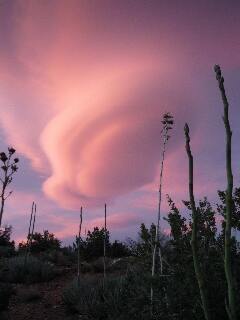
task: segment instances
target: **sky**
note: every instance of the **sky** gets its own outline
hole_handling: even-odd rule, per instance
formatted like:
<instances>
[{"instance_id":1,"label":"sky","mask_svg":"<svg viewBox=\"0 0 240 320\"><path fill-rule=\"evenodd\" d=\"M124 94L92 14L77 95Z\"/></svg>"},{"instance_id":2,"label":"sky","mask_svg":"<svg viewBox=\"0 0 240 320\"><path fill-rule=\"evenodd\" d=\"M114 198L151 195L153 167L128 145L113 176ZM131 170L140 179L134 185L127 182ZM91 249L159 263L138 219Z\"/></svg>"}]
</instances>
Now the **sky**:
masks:
<instances>
[{"instance_id":1,"label":"sky","mask_svg":"<svg viewBox=\"0 0 240 320\"><path fill-rule=\"evenodd\" d=\"M167 148L164 171L162 216L166 216L168 210L165 195L169 194L178 206L182 207L181 199L188 199L188 166L183 129L185 122L189 124L194 158L195 198L199 199L206 195L215 203L217 190L225 188L225 134L222 119L223 107L213 69L214 64L220 64L225 78L225 84L230 106L230 118L233 131L233 169L235 187L240 185L240 128L239 124L240 78L240 3L236 1L214 1L110 0L0 0L0 147L3 152L12 145L20 159L19 169L11 185L12 195L7 201L2 223L13 225L13 239L20 241L26 238L32 200L37 203L36 231L50 230L65 243L71 243L78 229L79 209L83 205L83 230L89 230L96 226L103 227L104 203L107 203L108 227L113 238L123 240L128 237L136 237L139 225L143 222L149 225L157 219L158 188L162 147L161 130L161 118L166 111L174 114L175 122ZM162 230L168 234L169 228L166 222L161 221Z\"/></svg>"}]
</instances>

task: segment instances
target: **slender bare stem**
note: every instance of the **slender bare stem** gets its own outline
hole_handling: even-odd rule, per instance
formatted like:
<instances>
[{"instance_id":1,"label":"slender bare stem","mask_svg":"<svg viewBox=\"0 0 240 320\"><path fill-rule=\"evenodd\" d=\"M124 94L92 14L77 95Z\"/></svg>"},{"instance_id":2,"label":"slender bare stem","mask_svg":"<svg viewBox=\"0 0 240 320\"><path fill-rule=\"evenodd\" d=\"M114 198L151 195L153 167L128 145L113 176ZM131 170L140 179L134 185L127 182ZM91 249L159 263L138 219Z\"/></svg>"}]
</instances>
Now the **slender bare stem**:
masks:
<instances>
[{"instance_id":1,"label":"slender bare stem","mask_svg":"<svg viewBox=\"0 0 240 320\"><path fill-rule=\"evenodd\" d=\"M218 83L223 103L224 109L223 121L225 126L226 136L226 172L227 178L226 201L226 211L225 224L226 222L225 231L225 245L224 264L228 290L228 306L226 303L226 309L230 320L237 320L236 309L236 301L234 285L234 281L232 271L231 245L232 218L233 204L232 194L233 190L233 185L232 162L231 158L232 154L232 132L229 120L229 105L228 100L226 96L224 84L224 79L221 73L220 65L215 65L214 69Z\"/></svg>"},{"instance_id":2,"label":"slender bare stem","mask_svg":"<svg viewBox=\"0 0 240 320\"><path fill-rule=\"evenodd\" d=\"M158 249L160 274L162 275L163 271L163 262L160 241L160 230L161 210L162 194L163 176L164 164L166 148L167 141L168 141L170 137L168 133L172 128L173 122L174 124L173 118L169 113L165 113L163 117L162 124L163 124L163 128L161 132L163 135L163 146L161 163L160 167L159 190L158 212L157 218L157 222L155 234L155 238L152 256L152 268L151 272L152 276L152 281L154 277L156 270L156 261L157 251ZM151 300L151 316L153 313L153 297L154 299L153 285L151 284L150 298Z\"/></svg>"},{"instance_id":3,"label":"slender bare stem","mask_svg":"<svg viewBox=\"0 0 240 320\"><path fill-rule=\"evenodd\" d=\"M104 248L103 246L104 252L103 262L104 270L104 281L106 278L106 243L107 231L106 220L107 210L107 206L105 202L104 210L105 208L104 213Z\"/></svg>"},{"instance_id":4,"label":"slender bare stem","mask_svg":"<svg viewBox=\"0 0 240 320\"><path fill-rule=\"evenodd\" d=\"M32 242L34 233L35 226L36 214L36 203L34 203L33 210L34 214L33 212L33 219L32 228L29 241L28 250L28 257L31 251Z\"/></svg>"},{"instance_id":5,"label":"slender bare stem","mask_svg":"<svg viewBox=\"0 0 240 320\"><path fill-rule=\"evenodd\" d=\"M77 276L78 286L80 286L80 240L81 236L82 220L82 206L80 209L80 219L79 226L78 241L78 261L77 272Z\"/></svg>"},{"instance_id":6,"label":"slender bare stem","mask_svg":"<svg viewBox=\"0 0 240 320\"><path fill-rule=\"evenodd\" d=\"M31 213L30 218L28 231L27 240L25 253L24 262L24 266L26 266L27 258L28 255L29 243L31 235L32 220L33 216L34 208L34 201L33 201L31 209Z\"/></svg>"},{"instance_id":7,"label":"slender bare stem","mask_svg":"<svg viewBox=\"0 0 240 320\"><path fill-rule=\"evenodd\" d=\"M206 286L202 272L200 267L200 263L198 253L198 241L197 237L198 233L197 226L197 210L196 208L193 187L193 158L191 150L190 143L189 128L187 123L184 128L186 141L186 151L188 156L189 162L189 194L192 213L192 232L191 243L193 258L195 274L197 279L201 298L204 315L206 320L211 320L210 314L207 296L206 290Z\"/></svg>"}]
</instances>

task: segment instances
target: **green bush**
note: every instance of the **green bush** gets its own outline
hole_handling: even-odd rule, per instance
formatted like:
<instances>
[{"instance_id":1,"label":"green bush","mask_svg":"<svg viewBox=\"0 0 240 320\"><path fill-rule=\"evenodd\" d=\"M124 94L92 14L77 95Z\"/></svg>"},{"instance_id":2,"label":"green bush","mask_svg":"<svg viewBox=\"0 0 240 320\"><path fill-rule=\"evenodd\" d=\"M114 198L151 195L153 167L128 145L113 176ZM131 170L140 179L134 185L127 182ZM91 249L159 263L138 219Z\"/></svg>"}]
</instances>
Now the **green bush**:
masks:
<instances>
[{"instance_id":1,"label":"green bush","mask_svg":"<svg viewBox=\"0 0 240 320\"><path fill-rule=\"evenodd\" d=\"M13 290L12 286L8 284L2 283L0 283L0 312L6 310L8 308L10 299L14 291Z\"/></svg>"},{"instance_id":2,"label":"green bush","mask_svg":"<svg viewBox=\"0 0 240 320\"><path fill-rule=\"evenodd\" d=\"M47 262L44 262L32 256L28 257L26 264L25 263L25 259L23 256L21 256L10 258L5 260L4 271L5 279L1 279L13 283L28 283L41 282L48 281L54 278L56 274L53 265Z\"/></svg>"}]
</instances>

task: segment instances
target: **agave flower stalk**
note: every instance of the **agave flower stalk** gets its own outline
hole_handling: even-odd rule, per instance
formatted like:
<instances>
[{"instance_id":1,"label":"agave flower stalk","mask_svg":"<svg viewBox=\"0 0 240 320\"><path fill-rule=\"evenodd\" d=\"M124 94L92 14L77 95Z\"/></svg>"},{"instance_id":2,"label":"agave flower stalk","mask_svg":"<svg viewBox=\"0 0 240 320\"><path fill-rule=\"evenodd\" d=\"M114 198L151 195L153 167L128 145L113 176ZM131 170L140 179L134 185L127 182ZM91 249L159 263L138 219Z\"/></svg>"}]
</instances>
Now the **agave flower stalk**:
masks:
<instances>
[{"instance_id":1,"label":"agave flower stalk","mask_svg":"<svg viewBox=\"0 0 240 320\"><path fill-rule=\"evenodd\" d=\"M104 251L103 263L104 271L104 281L106 278L106 243L107 229L106 222L107 210L107 206L105 202L104 211L104 243L103 247Z\"/></svg>"},{"instance_id":2,"label":"agave flower stalk","mask_svg":"<svg viewBox=\"0 0 240 320\"><path fill-rule=\"evenodd\" d=\"M189 162L189 190L190 204L192 212L192 226L191 245L193 257L194 267L195 273L197 280L199 288L202 304L204 315L206 320L211 320L210 314L207 296L206 287L205 281L200 267L200 263L198 253L198 241L197 234L198 236L197 223L197 210L196 208L193 187L193 158L190 145L190 141L189 128L188 124L186 123L184 128L186 141L186 151L188 156Z\"/></svg>"},{"instance_id":3,"label":"agave flower stalk","mask_svg":"<svg viewBox=\"0 0 240 320\"><path fill-rule=\"evenodd\" d=\"M160 268L160 272L162 275L163 271L162 256L160 242L160 231L161 209L162 196L163 174L164 166L166 147L167 143L170 137L169 132L169 130L171 130L174 123L173 116L169 113L167 113L163 115L163 120L161 121L163 125L163 127L161 133L163 137L163 146L161 164L160 168L159 187L159 194L157 222L154 245L153 249L152 258L152 279L155 275L156 267L156 260L157 252L158 250ZM153 291L153 287L151 284L151 291L150 295L151 299L151 314L153 310L153 297L154 293Z\"/></svg>"},{"instance_id":4,"label":"agave flower stalk","mask_svg":"<svg viewBox=\"0 0 240 320\"><path fill-rule=\"evenodd\" d=\"M12 181L14 173L18 170L18 168L17 164L20 160L17 158L12 159L13 155L14 154L16 150L15 149L11 147L12 148L8 148L8 154L4 153L6 152L1 152L0 155L0 161L1 159L3 165L1 167L3 174L1 178L0 179L2 186L0 194L1 203L0 212L0 228L1 228L5 202L8 197L12 194L12 191L8 192L9 193L6 192L7 188L7 187Z\"/></svg>"},{"instance_id":5,"label":"agave flower stalk","mask_svg":"<svg viewBox=\"0 0 240 320\"><path fill-rule=\"evenodd\" d=\"M33 221L31 234L30 238L29 247L29 252L30 252L32 244L33 237L35 226L36 215L37 207L35 202L34 204L34 210Z\"/></svg>"},{"instance_id":6,"label":"agave flower stalk","mask_svg":"<svg viewBox=\"0 0 240 320\"><path fill-rule=\"evenodd\" d=\"M30 218L28 231L26 247L25 254L24 262L24 266L26 266L27 259L29 255L30 252L30 248L32 243L32 239L34 230L35 223L36 209L36 205L34 201L33 201L31 209L31 213Z\"/></svg>"},{"instance_id":7,"label":"agave flower stalk","mask_svg":"<svg viewBox=\"0 0 240 320\"><path fill-rule=\"evenodd\" d=\"M220 66L215 64L214 68L220 91L223 103L224 109L223 121L225 126L226 136L226 169L227 179L226 202L225 230L224 265L226 278L227 282L228 292L228 306L226 303L226 309L230 320L237 320L236 309L234 283L232 271L231 246L232 217L233 205L233 200L232 196L233 190L233 184L232 163L231 159L232 153L232 141L231 143L232 136L232 132L229 120L229 105L227 97L225 91L224 83L224 79L222 75Z\"/></svg>"},{"instance_id":8,"label":"agave flower stalk","mask_svg":"<svg viewBox=\"0 0 240 320\"><path fill-rule=\"evenodd\" d=\"M80 286L80 240L81 236L82 222L82 217L83 211L81 206L80 211L80 219L79 226L78 241L78 253L77 268L77 278L78 286Z\"/></svg>"}]
</instances>

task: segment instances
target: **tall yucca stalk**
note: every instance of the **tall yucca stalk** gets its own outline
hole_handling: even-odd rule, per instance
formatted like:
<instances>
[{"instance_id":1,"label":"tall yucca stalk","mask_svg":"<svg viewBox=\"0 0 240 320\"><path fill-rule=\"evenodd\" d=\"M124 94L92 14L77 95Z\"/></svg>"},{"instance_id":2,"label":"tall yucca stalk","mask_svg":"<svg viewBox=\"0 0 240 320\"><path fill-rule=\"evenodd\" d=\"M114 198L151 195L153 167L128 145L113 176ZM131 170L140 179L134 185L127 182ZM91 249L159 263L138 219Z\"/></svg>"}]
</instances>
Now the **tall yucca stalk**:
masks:
<instances>
[{"instance_id":1,"label":"tall yucca stalk","mask_svg":"<svg viewBox=\"0 0 240 320\"><path fill-rule=\"evenodd\" d=\"M107 210L107 206L105 203L104 210L104 242L103 246L104 254L103 260L104 272L104 281L106 278L106 243L107 231L106 220Z\"/></svg>"},{"instance_id":2,"label":"tall yucca stalk","mask_svg":"<svg viewBox=\"0 0 240 320\"><path fill-rule=\"evenodd\" d=\"M229 120L229 104L226 95L224 85L224 79L221 73L220 65L215 65L214 68L220 91L223 103L224 109L223 121L225 126L226 136L226 169L227 179L226 202L225 230L225 245L224 264L228 290L228 304L226 304L227 313L230 320L237 320L236 312L235 293L233 276L232 272L231 245L232 216L233 206L232 191L233 193L233 179L231 158L232 150L231 142L232 134L231 128Z\"/></svg>"},{"instance_id":3,"label":"tall yucca stalk","mask_svg":"<svg viewBox=\"0 0 240 320\"><path fill-rule=\"evenodd\" d=\"M33 236L35 227L36 214L37 208L36 203L35 202L34 205L34 209L33 220L32 229L30 237L29 248L29 253L32 245Z\"/></svg>"},{"instance_id":4,"label":"tall yucca stalk","mask_svg":"<svg viewBox=\"0 0 240 320\"><path fill-rule=\"evenodd\" d=\"M82 222L82 217L83 211L81 206L80 211L80 219L79 224L78 241L78 253L77 258L78 256L77 265L77 278L78 286L80 286L80 240L81 236Z\"/></svg>"},{"instance_id":5,"label":"tall yucca stalk","mask_svg":"<svg viewBox=\"0 0 240 320\"><path fill-rule=\"evenodd\" d=\"M160 273L162 274L163 270L162 261L162 256L160 244L160 231L161 209L162 194L163 176L164 164L167 141L170 139L169 130L171 130L174 123L173 116L169 113L167 113L163 115L163 120L161 121L163 125L163 127L161 132L163 139L163 146L161 164L160 168L159 189L158 213L157 218L157 224L156 228L154 245L153 249L152 260L152 280L155 275L156 268L156 264L157 248L158 250L160 266ZM153 300L154 296L153 287L151 284L151 294L150 292L151 300L151 314L153 311Z\"/></svg>"},{"instance_id":6,"label":"tall yucca stalk","mask_svg":"<svg viewBox=\"0 0 240 320\"><path fill-rule=\"evenodd\" d=\"M24 265L26 265L28 256L29 256L32 243L32 240L34 231L36 215L36 205L34 201L33 201L31 209L31 213L30 218L28 232L27 239L26 248L25 252Z\"/></svg>"},{"instance_id":7,"label":"tall yucca stalk","mask_svg":"<svg viewBox=\"0 0 240 320\"><path fill-rule=\"evenodd\" d=\"M211 320L210 314L207 296L206 287L203 275L201 270L199 257L198 254L198 233L197 220L198 220L193 188L193 158L190 145L190 141L189 128L187 122L184 127L186 142L186 151L188 156L189 162L189 192L190 202L192 213L192 226L191 245L193 257L194 267L195 273L199 287L202 304L204 315L206 320Z\"/></svg>"}]
</instances>

